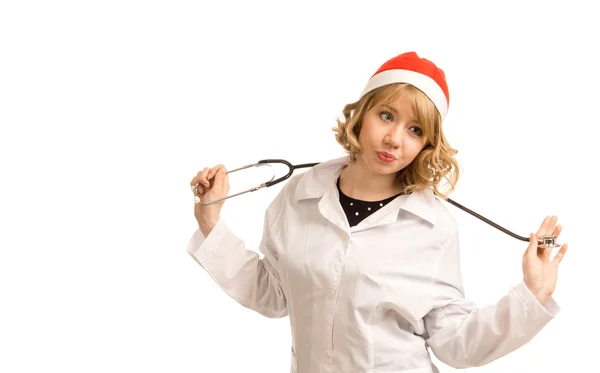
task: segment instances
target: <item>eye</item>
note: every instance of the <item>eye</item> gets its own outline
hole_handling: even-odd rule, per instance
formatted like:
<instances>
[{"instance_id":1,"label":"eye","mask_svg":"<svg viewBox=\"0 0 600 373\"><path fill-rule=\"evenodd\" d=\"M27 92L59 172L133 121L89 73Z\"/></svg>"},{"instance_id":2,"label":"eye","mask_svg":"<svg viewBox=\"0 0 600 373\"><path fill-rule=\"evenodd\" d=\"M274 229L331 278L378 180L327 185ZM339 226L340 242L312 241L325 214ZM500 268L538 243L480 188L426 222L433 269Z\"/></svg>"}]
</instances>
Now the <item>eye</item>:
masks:
<instances>
[{"instance_id":1,"label":"eye","mask_svg":"<svg viewBox=\"0 0 600 373\"><path fill-rule=\"evenodd\" d=\"M389 122L393 120L393 117L391 113L384 111L380 113L380 117L385 121L387 121Z\"/></svg>"},{"instance_id":2,"label":"eye","mask_svg":"<svg viewBox=\"0 0 600 373\"><path fill-rule=\"evenodd\" d=\"M414 134L420 137L421 136L423 136L423 131L420 127L414 126L410 128L416 130L412 132L414 133Z\"/></svg>"}]
</instances>

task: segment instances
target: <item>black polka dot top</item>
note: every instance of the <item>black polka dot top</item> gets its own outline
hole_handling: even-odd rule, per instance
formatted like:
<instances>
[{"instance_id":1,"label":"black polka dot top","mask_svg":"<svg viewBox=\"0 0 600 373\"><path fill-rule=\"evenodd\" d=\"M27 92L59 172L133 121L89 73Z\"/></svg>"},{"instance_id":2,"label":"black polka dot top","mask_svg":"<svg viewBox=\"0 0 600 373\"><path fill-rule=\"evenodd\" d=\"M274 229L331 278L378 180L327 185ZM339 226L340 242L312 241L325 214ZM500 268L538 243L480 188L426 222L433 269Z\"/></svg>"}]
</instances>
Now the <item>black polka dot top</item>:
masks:
<instances>
[{"instance_id":1,"label":"black polka dot top","mask_svg":"<svg viewBox=\"0 0 600 373\"><path fill-rule=\"evenodd\" d=\"M386 199L378 201L363 201L352 198L344 194L341 190L339 184L339 177L336 183L339 193L339 199L342 207L347 217L350 227L354 226L358 224L367 217L393 200L402 193L397 194Z\"/></svg>"}]
</instances>

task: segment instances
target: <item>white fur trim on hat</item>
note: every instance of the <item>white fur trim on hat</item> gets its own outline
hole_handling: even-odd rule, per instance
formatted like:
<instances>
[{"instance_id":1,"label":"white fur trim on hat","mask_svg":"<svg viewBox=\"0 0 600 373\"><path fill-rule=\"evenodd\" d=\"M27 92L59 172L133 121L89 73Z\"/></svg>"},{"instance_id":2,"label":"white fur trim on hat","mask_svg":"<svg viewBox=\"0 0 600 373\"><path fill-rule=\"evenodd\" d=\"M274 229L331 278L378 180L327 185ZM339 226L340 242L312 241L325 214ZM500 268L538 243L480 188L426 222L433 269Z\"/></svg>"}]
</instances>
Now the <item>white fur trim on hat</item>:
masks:
<instances>
[{"instance_id":1,"label":"white fur trim on hat","mask_svg":"<svg viewBox=\"0 0 600 373\"><path fill-rule=\"evenodd\" d=\"M440 113L442 119L446 116L448 109L448 104L447 99L443 90L433 79L428 76L411 70L395 69L380 72L372 77L368 82L360 97L372 90L393 83L407 83L413 85L424 93L434 104Z\"/></svg>"}]
</instances>

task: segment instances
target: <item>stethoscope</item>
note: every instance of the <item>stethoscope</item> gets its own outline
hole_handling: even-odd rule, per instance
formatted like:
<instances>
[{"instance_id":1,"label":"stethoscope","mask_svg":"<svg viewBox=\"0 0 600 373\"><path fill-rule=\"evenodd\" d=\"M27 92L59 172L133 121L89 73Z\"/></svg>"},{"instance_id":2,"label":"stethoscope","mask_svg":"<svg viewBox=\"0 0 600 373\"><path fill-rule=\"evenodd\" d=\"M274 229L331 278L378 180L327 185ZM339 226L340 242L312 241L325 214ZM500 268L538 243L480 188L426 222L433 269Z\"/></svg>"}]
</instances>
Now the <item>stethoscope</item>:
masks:
<instances>
[{"instance_id":1,"label":"stethoscope","mask_svg":"<svg viewBox=\"0 0 600 373\"><path fill-rule=\"evenodd\" d=\"M270 187L288 179L293 173L297 169L312 167L320 163L310 163L293 165L287 161L280 159L265 159L253 164L249 164L245 166L235 169L226 172L227 174L253 167L270 166L273 171L273 176L270 180L255 187L223 198L210 201L201 201L197 193L197 184L191 187L195 197L195 203L203 205L207 205L231 198L239 195L258 190L265 187ZM518 235L506 229L475 212L448 198L442 200L444 200L474 216L483 221L509 235L521 241L529 242L529 238ZM555 242L557 236L547 235L543 235L538 238L538 248L554 248L562 246ZM275 171L273 167L270 163L280 163L286 165L289 169L288 173L284 176L274 180L275 176Z\"/></svg>"}]
</instances>

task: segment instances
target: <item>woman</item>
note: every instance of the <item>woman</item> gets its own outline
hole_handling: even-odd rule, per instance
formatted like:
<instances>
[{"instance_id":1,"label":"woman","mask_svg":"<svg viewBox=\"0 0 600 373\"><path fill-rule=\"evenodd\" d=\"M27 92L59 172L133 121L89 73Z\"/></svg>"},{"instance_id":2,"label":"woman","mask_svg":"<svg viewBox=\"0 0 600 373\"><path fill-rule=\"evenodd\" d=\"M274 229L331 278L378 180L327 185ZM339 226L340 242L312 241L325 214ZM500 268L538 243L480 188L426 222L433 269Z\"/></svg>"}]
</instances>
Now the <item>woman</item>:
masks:
<instances>
[{"instance_id":1,"label":"woman","mask_svg":"<svg viewBox=\"0 0 600 373\"><path fill-rule=\"evenodd\" d=\"M551 234L558 237L562 229L555 216L545 218L523 255L523 281L515 285L494 305L479 309L474 303L464 298L460 269L459 237L455 220L436 196L447 197L439 188L442 181L447 181L451 193L458 179L458 165L442 131L442 123L448 109L449 97L444 72L431 62L410 51L385 62L369 80L358 101L344 107L344 117L334 129L338 143L346 150L347 156L318 164L306 172L290 178L266 211L260 251L265 257L245 248L244 243L230 231L220 214L224 201L207 205L195 204L195 216L199 226L188 244L188 252L226 292L241 304L268 317L290 316L292 332L292 372L395 372L428 373L439 371L431 360L428 348L444 363L457 368L481 366L507 354L531 340L561 310L552 296L556 283L558 266L567 249L566 243L551 262L551 249L537 250L538 236ZM192 189L203 201L227 197L229 184L223 164L200 171L191 181Z\"/></svg>"}]
</instances>

